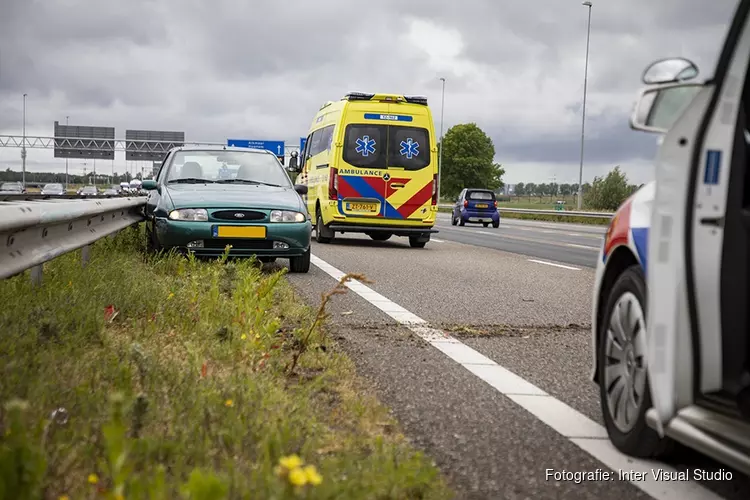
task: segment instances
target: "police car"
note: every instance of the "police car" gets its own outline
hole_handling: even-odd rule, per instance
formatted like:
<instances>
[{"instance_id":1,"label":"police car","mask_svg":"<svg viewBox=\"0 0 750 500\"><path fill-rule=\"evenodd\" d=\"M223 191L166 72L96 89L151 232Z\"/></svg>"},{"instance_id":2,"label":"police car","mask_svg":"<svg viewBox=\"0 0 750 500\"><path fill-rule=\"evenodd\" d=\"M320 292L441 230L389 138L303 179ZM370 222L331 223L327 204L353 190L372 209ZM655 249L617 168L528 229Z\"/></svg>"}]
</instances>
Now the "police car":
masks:
<instances>
[{"instance_id":1,"label":"police car","mask_svg":"<svg viewBox=\"0 0 750 500\"><path fill-rule=\"evenodd\" d=\"M704 453L738 471L750 475L750 260L747 253L750 248L750 175L746 166L750 157L748 123L750 111L750 0L740 1L713 78L703 83L691 82L699 74L696 65L685 59L665 59L652 64L643 75L645 85L631 117L632 128L664 134L655 164L656 178L624 202L614 216L599 255L594 288L592 318L593 380L599 385L602 413L610 440L619 450L632 456L650 458L666 454L677 441Z\"/></svg>"}]
</instances>

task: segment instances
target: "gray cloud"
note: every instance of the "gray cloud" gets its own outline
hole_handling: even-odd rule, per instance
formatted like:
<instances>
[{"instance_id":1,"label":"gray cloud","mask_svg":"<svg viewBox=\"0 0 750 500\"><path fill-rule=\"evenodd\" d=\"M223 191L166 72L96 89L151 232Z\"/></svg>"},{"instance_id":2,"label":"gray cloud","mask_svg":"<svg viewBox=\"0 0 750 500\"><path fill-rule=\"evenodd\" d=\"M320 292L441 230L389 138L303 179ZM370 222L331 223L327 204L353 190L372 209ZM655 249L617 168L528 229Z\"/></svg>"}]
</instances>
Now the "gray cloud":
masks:
<instances>
[{"instance_id":1,"label":"gray cloud","mask_svg":"<svg viewBox=\"0 0 750 500\"><path fill-rule=\"evenodd\" d=\"M37 2L4 0L0 22L0 133L18 133L21 127L21 94L29 95L28 134L52 135L52 122L70 116L71 124L115 126L120 137L126 128L184 130L188 139L222 142L228 138L283 139L295 145L320 105L351 90L378 91L428 95L439 129L441 76L446 77L445 127L473 120L494 139L500 162L521 165L529 181L546 182L550 170L571 168L578 160L587 12L578 1L540 0L525 2L498 2L494 0L463 0L459 2L415 1L405 8L394 0L382 0L371 10L357 3L330 0L239 3L227 0L132 0L128 2ZM595 0L592 15L586 155L587 173L614 163L638 170L654 153L654 137L630 131L626 122L646 64L662 56L690 56L709 77L736 0L637 0L609 2ZM64 162L52 158L51 150L30 150L29 169L62 169ZM0 168L17 167L18 151L0 149ZM114 160L122 171L125 159Z\"/></svg>"}]
</instances>

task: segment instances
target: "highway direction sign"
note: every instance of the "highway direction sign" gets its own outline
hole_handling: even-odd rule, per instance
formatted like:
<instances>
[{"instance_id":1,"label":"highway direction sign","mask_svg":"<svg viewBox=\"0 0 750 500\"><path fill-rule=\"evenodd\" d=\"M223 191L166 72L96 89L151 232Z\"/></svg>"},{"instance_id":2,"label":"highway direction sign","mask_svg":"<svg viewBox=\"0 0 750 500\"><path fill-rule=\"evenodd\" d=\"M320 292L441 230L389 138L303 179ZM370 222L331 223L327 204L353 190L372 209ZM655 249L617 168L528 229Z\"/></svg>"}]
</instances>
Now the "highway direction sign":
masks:
<instances>
[{"instance_id":1,"label":"highway direction sign","mask_svg":"<svg viewBox=\"0 0 750 500\"><path fill-rule=\"evenodd\" d=\"M284 156L285 149L285 145L284 141L270 141L258 140L236 139L227 139L227 146L239 147L255 149L262 149L270 151L280 157Z\"/></svg>"}]
</instances>

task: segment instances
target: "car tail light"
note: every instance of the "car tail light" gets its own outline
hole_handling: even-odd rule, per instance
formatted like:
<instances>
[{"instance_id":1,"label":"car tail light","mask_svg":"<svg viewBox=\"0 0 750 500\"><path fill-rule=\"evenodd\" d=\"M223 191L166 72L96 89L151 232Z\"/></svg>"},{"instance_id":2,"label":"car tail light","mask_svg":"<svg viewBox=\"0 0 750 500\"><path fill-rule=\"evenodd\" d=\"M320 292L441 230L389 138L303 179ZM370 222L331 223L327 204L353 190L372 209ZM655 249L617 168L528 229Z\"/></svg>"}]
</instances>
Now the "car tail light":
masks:
<instances>
[{"instance_id":1,"label":"car tail light","mask_svg":"<svg viewBox=\"0 0 750 500\"><path fill-rule=\"evenodd\" d=\"M338 193L338 174L337 169L331 167L329 177L329 199L337 199Z\"/></svg>"},{"instance_id":2,"label":"car tail light","mask_svg":"<svg viewBox=\"0 0 750 500\"><path fill-rule=\"evenodd\" d=\"M464 200L463 205L466 208L468 208L468 200Z\"/></svg>"},{"instance_id":3,"label":"car tail light","mask_svg":"<svg viewBox=\"0 0 750 500\"><path fill-rule=\"evenodd\" d=\"M496 199L493 203L493 207L496 208L497 208L497 203Z\"/></svg>"},{"instance_id":4,"label":"car tail light","mask_svg":"<svg viewBox=\"0 0 750 500\"><path fill-rule=\"evenodd\" d=\"M437 205L438 203L438 194L437 190L438 176L437 174L434 174L433 178L432 187L432 200L431 204L433 205Z\"/></svg>"}]
</instances>

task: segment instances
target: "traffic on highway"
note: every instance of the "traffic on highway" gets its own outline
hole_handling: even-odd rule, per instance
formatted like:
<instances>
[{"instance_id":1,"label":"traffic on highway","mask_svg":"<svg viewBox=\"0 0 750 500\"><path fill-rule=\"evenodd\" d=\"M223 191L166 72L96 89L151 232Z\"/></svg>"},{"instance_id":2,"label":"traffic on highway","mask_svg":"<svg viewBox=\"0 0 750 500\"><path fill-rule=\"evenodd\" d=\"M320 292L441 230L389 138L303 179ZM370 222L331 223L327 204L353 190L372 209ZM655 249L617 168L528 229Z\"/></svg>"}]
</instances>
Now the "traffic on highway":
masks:
<instances>
[{"instance_id":1,"label":"traffic on highway","mask_svg":"<svg viewBox=\"0 0 750 500\"><path fill-rule=\"evenodd\" d=\"M435 107L424 95L382 92L376 88L321 95L297 149L288 152L286 142L228 138L226 143L184 141L184 132L126 130L126 140L115 139L114 129L55 125L53 142L21 140L23 179L0 183L0 381L0 498L36 498L332 498L748 500L750 496L750 265L748 148L750 144L750 0L738 0L724 38L712 40L720 54L714 68L703 68L687 57L653 58L643 71L629 122L633 134L659 136L651 181L631 186L618 170L576 186L578 210L569 210L555 180L549 209L526 208L545 189L527 190L529 203L503 185L493 142L475 123L458 124L452 135L436 129ZM102 191L95 172L68 181L69 158L110 158L117 150L131 161L154 161L150 174L110 174ZM66 161L65 175L52 172L27 186L26 148L52 149ZM0 146L16 144L0 135Z\"/></svg>"}]
</instances>

